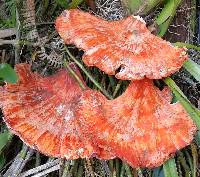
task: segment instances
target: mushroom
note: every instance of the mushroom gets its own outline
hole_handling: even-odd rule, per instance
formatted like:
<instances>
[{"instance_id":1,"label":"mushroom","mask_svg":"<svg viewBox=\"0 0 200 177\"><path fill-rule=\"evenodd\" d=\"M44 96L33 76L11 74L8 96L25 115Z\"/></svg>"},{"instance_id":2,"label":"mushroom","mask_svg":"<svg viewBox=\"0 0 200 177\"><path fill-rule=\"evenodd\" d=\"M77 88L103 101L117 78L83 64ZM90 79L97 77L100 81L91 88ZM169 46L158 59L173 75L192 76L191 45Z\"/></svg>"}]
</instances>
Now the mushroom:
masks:
<instances>
[{"instance_id":1,"label":"mushroom","mask_svg":"<svg viewBox=\"0 0 200 177\"><path fill-rule=\"evenodd\" d=\"M95 66L109 75L115 75L117 79L126 80L139 80L145 77L152 79L159 79L166 77L180 69L183 63L188 57L184 48L177 48L172 46L172 44L152 34L148 29L143 19L138 16L130 16L122 20L116 21L107 21L90 14L77 9L72 9L70 10L66 10L56 19L56 29L66 44L74 44L79 48L85 51L85 52L82 58L84 63L89 66Z\"/></svg>"},{"instance_id":2,"label":"mushroom","mask_svg":"<svg viewBox=\"0 0 200 177\"><path fill-rule=\"evenodd\" d=\"M82 130L81 123L75 115L77 102L83 100L79 99L84 92L74 78L64 69L60 71L56 74L48 77L43 77L38 74L31 71L30 65L26 64L16 64L16 70L19 76L19 80L17 84L8 84L0 88L0 103L4 116L4 120L13 133L17 135L30 147L38 150L44 154L55 157L60 157L68 159L73 159L89 157L93 156L94 154L101 159L109 159L114 156L109 152L105 152L87 136ZM73 69L78 72L76 68Z\"/></svg>"},{"instance_id":3,"label":"mushroom","mask_svg":"<svg viewBox=\"0 0 200 177\"><path fill-rule=\"evenodd\" d=\"M147 167L152 168L160 165L173 154L178 150L188 145L192 140L197 128L179 103L170 104L171 98L169 89L160 90L154 86L152 80L146 79L131 82L126 91L120 96L113 100L109 100L99 92L88 88L82 90L77 82L67 71L63 69L53 76L43 77L38 74L31 72L29 64L17 64L16 69L19 76L19 80L17 84L8 84L0 89L0 103L4 116L4 120L9 128L17 135L28 145L49 156L58 157L69 159L96 157L100 159L110 159L116 157L120 158L128 163L133 167ZM76 68L73 70L80 76Z\"/></svg>"},{"instance_id":4,"label":"mushroom","mask_svg":"<svg viewBox=\"0 0 200 177\"><path fill-rule=\"evenodd\" d=\"M84 103L79 102L78 111L81 122L85 122L87 126L86 130L94 136L97 144L105 149L107 149L115 155L128 163L133 167L146 167L151 168L159 166L164 163L164 161L168 159L178 150L190 144L196 131L196 127L179 102L171 104L171 96L168 87L161 91L156 87L154 85L152 80L144 79L145 80L132 81L125 92L120 96L113 100L107 100L103 95L98 92L95 93L88 90L83 96Z\"/></svg>"}]
</instances>

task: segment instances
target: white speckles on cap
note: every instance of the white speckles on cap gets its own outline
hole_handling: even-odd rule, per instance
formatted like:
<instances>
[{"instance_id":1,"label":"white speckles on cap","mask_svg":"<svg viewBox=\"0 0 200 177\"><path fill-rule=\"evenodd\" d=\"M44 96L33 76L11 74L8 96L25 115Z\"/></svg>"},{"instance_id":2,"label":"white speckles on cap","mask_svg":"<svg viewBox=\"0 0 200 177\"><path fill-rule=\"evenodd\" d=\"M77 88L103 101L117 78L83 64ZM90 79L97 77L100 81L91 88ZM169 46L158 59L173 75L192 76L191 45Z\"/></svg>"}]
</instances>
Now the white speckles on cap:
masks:
<instances>
[{"instance_id":1,"label":"white speckles on cap","mask_svg":"<svg viewBox=\"0 0 200 177\"><path fill-rule=\"evenodd\" d=\"M82 47L84 44L82 39L80 38L76 38L74 39L74 43L75 43L77 47Z\"/></svg>"},{"instance_id":2,"label":"white speckles on cap","mask_svg":"<svg viewBox=\"0 0 200 177\"><path fill-rule=\"evenodd\" d=\"M66 159L70 159L71 158L71 154L69 152L68 154L64 154L64 156Z\"/></svg>"},{"instance_id":3,"label":"white speckles on cap","mask_svg":"<svg viewBox=\"0 0 200 177\"><path fill-rule=\"evenodd\" d=\"M77 151L78 156L79 155L83 154L84 150L84 148L79 148Z\"/></svg>"},{"instance_id":4,"label":"white speckles on cap","mask_svg":"<svg viewBox=\"0 0 200 177\"><path fill-rule=\"evenodd\" d=\"M59 105L55 108L57 113L60 115L62 115L64 110L66 107L65 105L61 104Z\"/></svg>"},{"instance_id":5,"label":"white speckles on cap","mask_svg":"<svg viewBox=\"0 0 200 177\"><path fill-rule=\"evenodd\" d=\"M70 119L74 117L74 113L69 109L68 109L65 114L64 119L66 121L72 120Z\"/></svg>"},{"instance_id":6,"label":"white speckles on cap","mask_svg":"<svg viewBox=\"0 0 200 177\"><path fill-rule=\"evenodd\" d=\"M84 54L87 55L91 55L100 49L98 48L100 47L94 47L90 49Z\"/></svg>"}]
</instances>

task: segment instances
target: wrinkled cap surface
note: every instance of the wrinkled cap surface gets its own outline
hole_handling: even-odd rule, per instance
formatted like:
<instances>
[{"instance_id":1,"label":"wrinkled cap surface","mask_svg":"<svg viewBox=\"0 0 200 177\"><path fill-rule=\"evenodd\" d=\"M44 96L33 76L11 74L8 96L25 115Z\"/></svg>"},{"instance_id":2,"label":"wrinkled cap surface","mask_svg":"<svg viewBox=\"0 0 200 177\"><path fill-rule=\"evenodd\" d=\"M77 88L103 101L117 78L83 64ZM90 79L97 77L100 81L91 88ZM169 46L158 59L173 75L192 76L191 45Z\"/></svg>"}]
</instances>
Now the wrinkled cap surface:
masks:
<instances>
[{"instance_id":1,"label":"wrinkled cap surface","mask_svg":"<svg viewBox=\"0 0 200 177\"><path fill-rule=\"evenodd\" d=\"M115 75L118 79L127 80L139 80L145 77L152 79L161 79L162 77L166 77L180 69L184 61L188 58L184 48L175 48L168 42L150 33L146 26L144 21L139 16L131 16L125 19L117 21L106 21L88 13L75 9L72 10L65 10L57 19L55 24L58 32L64 40L66 44L74 44L79 48L85 51L83 58L84 63L89 66L95 66L109 75Z\"/></svg>"},{"instance_id":2,"label":"wrinkled cap surface","mask_svg":"<svg viewBox=\"0 0 200 177\"><path fill-rule=\"evenodd\" d=\"M130 164L133 167L148 167L150 168L159 166L178 150L190 144L193 138L196 128L193 122L184 110L180 103L170 104L171 98L170 92L167 88L161 91L153 85L152 81L148 79L140 81L132 81L125 92L119 97L113 100L107 100L103 95L98 92L94 93L87 91L83 96L84 103L79 102L79 116L82 122L86 122L88 132L92 132L91 134L95 137L97 144L114 153L118 157ZM90 111L91 108L94 111Z\"/></svg>"},{"instance_id":3,"label":"wrinkled cap surface","mask_svg":"<svg viewBox=\"0 0 200 177\"><path fill-rule=\"evenodd\" d=\"M76 105L78 101L82 101L79 97L84 93L77 82L65 69L52 76L44 77L32 72L29 65L25 64L16 64L16 70L19 76L19 80L17 84L8 84L0 89L0 104L4 115L4 119L9 128L25 142L29 146L47 155L57 157L62 157L68 159L73 159L90 157L95 156L101 159L109 159L113 157L110 153L104 151L87 136L82 130L82 125L78 118L75 115L77 106ZM79 75L78 70L74 68L74 69Z\"/></svg>"},{"instance_id":4,"label":"wrinkled cap surface","mask_svg":"<svg viewBox=\"0 0 200 177\"><path fill-rule=\"evenodd\" d=\"M35 73L31 72L29 64L17 64L16 69L19 76L19 80L17 84L8 84L0 89L0 104L4 115L4 119L9 128L27 144L32 147L49 156L58 157L69 159L96 157L100 159L110 159L116 157L120 158L128 163L133 167L155 167L160 165L174 153L189 144L192 140L196 128L192 121L179 103L170 104L171 97L168 88L161 91L153 85L152 81L148 79L137 81L132 81L125 92L120 96L113 100L109 100L99 92L91 89L81 90L78 84L66 70L62 70L53 76L43 77ZM76 69L73 70L80 76Z\"/></svg>"}]
</instances>

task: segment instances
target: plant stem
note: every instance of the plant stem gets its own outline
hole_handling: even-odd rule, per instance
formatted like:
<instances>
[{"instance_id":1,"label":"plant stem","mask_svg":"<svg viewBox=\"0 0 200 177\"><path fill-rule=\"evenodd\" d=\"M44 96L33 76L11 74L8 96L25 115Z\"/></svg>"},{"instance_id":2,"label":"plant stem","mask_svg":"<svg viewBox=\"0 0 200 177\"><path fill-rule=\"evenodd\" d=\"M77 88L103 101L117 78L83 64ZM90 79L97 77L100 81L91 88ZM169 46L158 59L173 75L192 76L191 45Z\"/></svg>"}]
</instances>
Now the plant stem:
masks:
<instances>
[{"instance_id":1,"label":"plant stem","mask_svg":"<svg viewBox=\"0 0 200 177\"><path fill-rule=\"evenodd\" d=\"M172 43L175 45L175 46L180 47L185 47L189 49L194 49L200 51L200 46L197 46L192 44L181 42Z\"/></svg>"},{"instance_id":2,"label":"plant stem","mask_svg":"<svg viewBox=\"0 0 200 177\"><path fill-rule=\"evenodd\" d=\"M68 64L65 58L64 63L64 65L73 76L77 81L82 89L85 90L86 88L84 84L80 78L74 71L72 68L71 70L71 68Z\"/></svg>"},{"instance_id":3,"label":"plant stem","mask_svg":"<svg viewBox=\"0 0 200 177\"><path fill-rule=\"evenodd\" d=\"M125 163L124 162L125 168L125 170L128 177L133 177L130 166Z\"/></svg>"},{"instance_id":4,"label":"plant stem","mask_svg":"<svg viewBox=\"0 0 200 177\"><path fill-rule=\"evenodd\" d=\"M84 67L70 52L66 46L66 51L67 53L70 57L80 68L86 75L94 84L107 98L112 99L112 96L103 88L101 86L93 77Z\"/></svg>"}]
</instances>

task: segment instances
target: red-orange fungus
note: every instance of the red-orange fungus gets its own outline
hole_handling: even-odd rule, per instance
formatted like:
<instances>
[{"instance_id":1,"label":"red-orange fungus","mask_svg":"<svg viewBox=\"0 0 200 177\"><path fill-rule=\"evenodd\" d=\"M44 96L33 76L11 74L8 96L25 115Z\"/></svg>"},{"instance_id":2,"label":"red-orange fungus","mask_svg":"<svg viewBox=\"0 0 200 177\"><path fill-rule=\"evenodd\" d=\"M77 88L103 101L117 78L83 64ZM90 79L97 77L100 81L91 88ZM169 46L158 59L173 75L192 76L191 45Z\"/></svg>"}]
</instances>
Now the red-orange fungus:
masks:
<instances>
[{"instance_id":1,"label":"red-orange fungus","mask_svg":"<svg viewBox=\"0 0 200 177\"><path fill-rule=\"evenodd\" d=\"M153 85L152 81L147 79L136 81L132 81L125 92L120 96L113 100L109 100L99 92L89 89L82 90L74 78L64 69L52 76L43 77L38 74L31 72L29 64L17 64L16 69L19 76L19 80L17 84L8 84L0 89L0 102L6 124L16 134L27 144L45 154L51 156L69 159L96 157L100 159L110 159L116 157L120 158L128 163L133 167L155 167L160 165L174 153L178 150L190 144L197 128L179 103L170 104L171 97L168 88L161 91Z\"/></svg>"},{"instance_id":2,"label":"red-orange fungus","mask_svg":"<svg viewBox=\"0 0 200 177\"><path fill-rule=\"evenodd\" d=\"M166 77L180 69L183 63L188 57L184 48L175 48L168 42L152 34L148 29L143 19L138 16L131 16L122 20L116 21L107 21L85 12L75 9L71 10L66 10L56 19L56 28L61 37L63 38L66 44L74 44L79 48L85 51L83 58L84 63L89 66L95 66L110 75L115 75L118 79L127 80L139 80L145 77L152 79L161 79L162 77Z\"/></svg>"}]
</instances>

